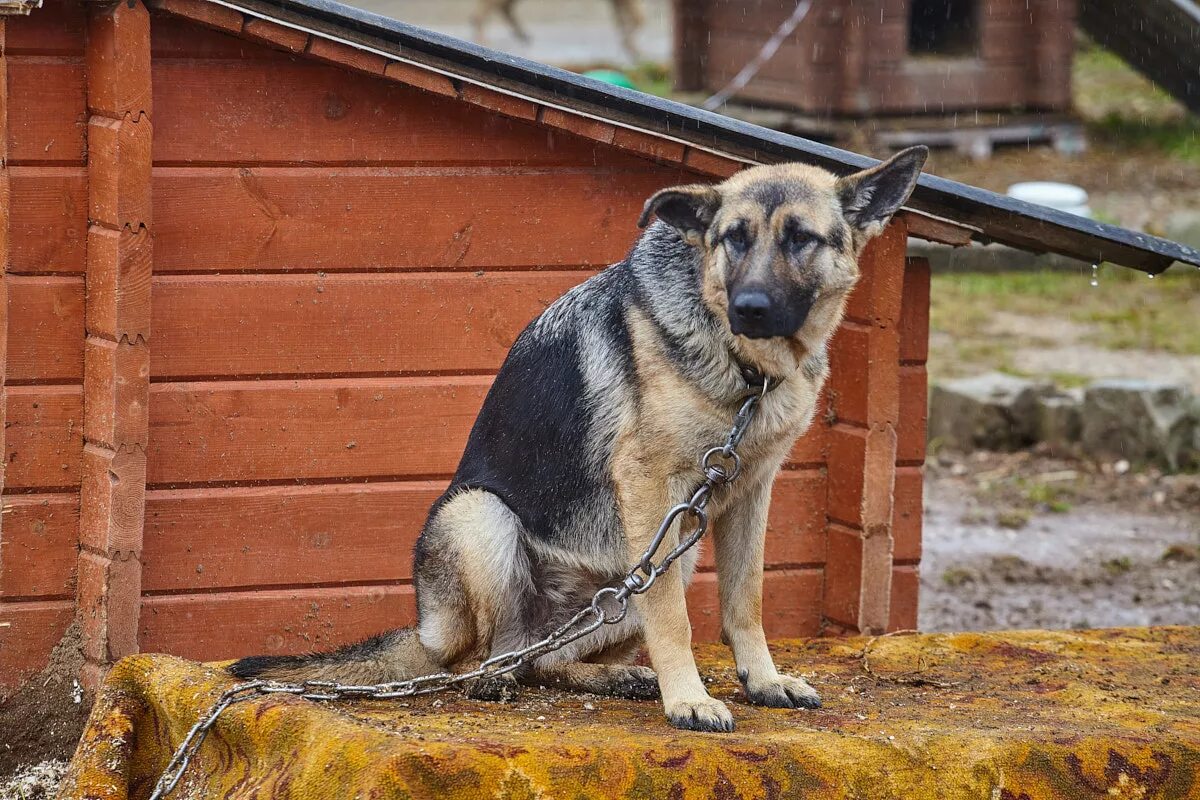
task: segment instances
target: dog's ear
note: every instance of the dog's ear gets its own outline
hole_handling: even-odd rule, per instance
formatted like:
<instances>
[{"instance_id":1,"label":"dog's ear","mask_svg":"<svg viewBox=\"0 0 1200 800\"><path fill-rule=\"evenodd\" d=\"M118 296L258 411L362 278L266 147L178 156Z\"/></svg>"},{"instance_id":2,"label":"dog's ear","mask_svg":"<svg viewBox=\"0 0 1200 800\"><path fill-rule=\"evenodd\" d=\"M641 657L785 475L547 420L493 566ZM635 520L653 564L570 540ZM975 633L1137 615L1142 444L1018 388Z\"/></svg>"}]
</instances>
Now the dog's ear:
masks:
<instances>
[{"instance_id":1,"label":"dog's ear","mask_svg":"<svg viewBox=\"0 0 1200 800\"><path fill-rule=\"evenodd\" d=\"M639 227L645 228L653 215L679 230L685 240L694 245L700 242L720 207L721 196L718 190L711 186L695 184L662 189L647 200L638 222Z\"/></svg>"},{"instance_id":2,"label":"dog's ear","mask_svg":"<svg viewBox=\"0 0 1200 800\"><path fill-rule=\"evenodd\" d=\"M916 146L902 151L886 161L872 168L839 179L836 186L847 222L864 235L864 241L879 234L893 215L908 199L914 189L929 153L928 147Z\"/></svg>"}]
</instances>

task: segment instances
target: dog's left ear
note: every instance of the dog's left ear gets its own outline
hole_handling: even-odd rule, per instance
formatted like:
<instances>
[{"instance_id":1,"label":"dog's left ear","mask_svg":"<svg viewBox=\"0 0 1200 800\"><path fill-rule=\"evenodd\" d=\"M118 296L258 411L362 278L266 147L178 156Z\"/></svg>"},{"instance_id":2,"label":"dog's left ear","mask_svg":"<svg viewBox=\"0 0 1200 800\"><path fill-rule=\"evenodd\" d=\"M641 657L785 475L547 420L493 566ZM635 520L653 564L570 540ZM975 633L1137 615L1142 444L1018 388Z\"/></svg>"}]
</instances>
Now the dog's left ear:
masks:
<instances>
[{"instance_id":1,"label":"dog's left ear","mask_svg":"<svg viewBox=\"0 0 1200 800\"><path fill-rule=\"evenodd\" d=\"M929 152L926 146L914 146L903 151L873 168L838 179L837 188L847 222L864 235L864 241L879 234L893 215L908 199L914 189Z\"/></svg>"},{"instance_id":2,"label":"dog's left ear","mask_svg":"<svg viewBox=\"0 0 1200 800\"><path fill-rule=\"evenodd\" d=\"M651 216L656 215L665 222L679 230L685 240L694 245L699 244L720 207L721 196L718 190L711 186L697 184L673 187L660 190L647 200L637 224L643 229L649 223Z\"/></svg>"}]
</instances>

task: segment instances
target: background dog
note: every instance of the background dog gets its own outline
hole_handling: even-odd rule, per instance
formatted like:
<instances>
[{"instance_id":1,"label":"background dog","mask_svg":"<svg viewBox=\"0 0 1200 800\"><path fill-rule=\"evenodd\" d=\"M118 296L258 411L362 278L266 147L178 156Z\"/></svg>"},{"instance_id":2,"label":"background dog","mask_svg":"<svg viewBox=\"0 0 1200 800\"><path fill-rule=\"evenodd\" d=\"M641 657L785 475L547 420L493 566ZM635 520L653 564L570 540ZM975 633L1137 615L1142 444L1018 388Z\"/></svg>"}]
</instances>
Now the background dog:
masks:
<instances>
[{"instance_id":1,"label":"background dog","mask_svg":"<svg viewBox=\"0 0 1200 800\"><path fill-rule=\"evenodd\" d=\"M872 169L842 178L806 165L784 164L746 169L717 186L693 185L664 189L648 199L639 224L647 228L626 259L576 287L553 304L518 337L486 398L450 487L434 505L414 551L419 624L326 655L247 658L230 667L235 676L370 683L400 680L469 664L537 642L588 603L599 588L617 583L648 545L668 508L687 499L700 475L696 460L707 448L724 441L734 414L750 390L745 377L750 369L773 382L739 448L744 468L737 482L714 492L708 510L718 573L723 639L731 646L746 696L752 703L780 707L817 707L820 697L802 678L778 674L768 649L761 622L763 550L771 486L794 441L809 427L828 368L825 350L859 274L857 257L909 197L926 158L926 148L913 148ZM699 555L695 547L635 602L628 615L510 675L474 686L478 697L507 697L522 683L641 698L661 696L668 719L677 727L708 731L733 730L731 711L707 694L694 663L684 592ZM630 663L644 643L654 671ZM677 524L661 545L665 553L679 540Z\"/></svg>"},{"instance_id":2,"label":"background dog","mask_svg":"<svg viewBox=\"0 0 1200 800\"><path fill-rule=\"evenodd\" d=\"M480 0L471 18L473 40L482 44L485 40L485 27L490 18L497 14L501 15L521 42L526 43L530 42L530 37L515 15L514 8L519 0ZM642 57L636 43L636 36L644 22L644 13L640 0L609 0L619 29L622 46L629 58L635 63L641 61Z\"/></svg>"}]
</instances>

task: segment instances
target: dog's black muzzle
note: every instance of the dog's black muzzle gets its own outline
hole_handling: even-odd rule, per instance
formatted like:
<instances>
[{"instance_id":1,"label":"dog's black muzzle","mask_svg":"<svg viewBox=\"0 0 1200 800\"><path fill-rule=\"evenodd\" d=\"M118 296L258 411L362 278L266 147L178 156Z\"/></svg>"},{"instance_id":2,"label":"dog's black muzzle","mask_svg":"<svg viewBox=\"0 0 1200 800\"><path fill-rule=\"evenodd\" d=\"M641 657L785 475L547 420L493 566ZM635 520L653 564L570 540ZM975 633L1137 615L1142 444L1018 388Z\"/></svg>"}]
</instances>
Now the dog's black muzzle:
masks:
<instances>
[{"instance_id":1,"label":"dog's black muzzle","mask_svg":"<svg viewBox=\"0 0 1200 800\"><path fill-rule=\"evenodd\" d=\"M729 305L729 319L732 333L754 339L794 336L806 320L816 297L812 291L796 292L790 297L784 297L761 286L738 287L730 292Z\"/></svg>"}]
</instances>

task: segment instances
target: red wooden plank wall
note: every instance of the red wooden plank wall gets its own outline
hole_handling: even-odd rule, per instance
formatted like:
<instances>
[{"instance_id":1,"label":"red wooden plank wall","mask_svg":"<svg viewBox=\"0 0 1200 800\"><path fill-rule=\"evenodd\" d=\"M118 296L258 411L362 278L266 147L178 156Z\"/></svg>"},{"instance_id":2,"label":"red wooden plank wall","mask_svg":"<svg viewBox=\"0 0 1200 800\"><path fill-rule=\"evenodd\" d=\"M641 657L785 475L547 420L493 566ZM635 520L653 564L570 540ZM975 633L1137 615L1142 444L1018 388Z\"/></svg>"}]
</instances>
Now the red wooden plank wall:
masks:
<instances>
[{"instance_id":1,"label":"red wooden plank wall","mask_svg":"<svg viewBox=\"0 0 1200 800\"><path fill-rule=\"evenodd\" d=\"M152 224L148 404L136 646L204 659L324 648L411 621L410 548L427 510L452 472L490 379L519 330L564 290L626 253L644 198L661 186L728 174L732 161L679 145L370 57L193 0L155 0L150 29L153 123ZM7 183L13 198L8 226L8 327L5 513L0 543L0 637L0 684L11 685L41 664L71 618L79 559L82 386L110 387L121 370L84 374L84 274L107 275L94 261L105 249L88 239L89 179L105 162L83 148L89 107L83 13L67 0L52 0L30 18L8 22ZM832 354L838 373L817 426L798 446L776 489L769 536L766 617L769 636L814 635L830 623L838 629L908 627L915 623L923 422L926 271L905 259L901 222L864 257L865 278ZM719 634L714 575L707 557L690 595L697 636L711 640ZM88 320L118 287L89 283ZM121 634L103 630L109 655L120 654ZM89 453L111 440L89 432ZM103 519L124 520L116 503Z\"/></svg>"}]
</instances>

